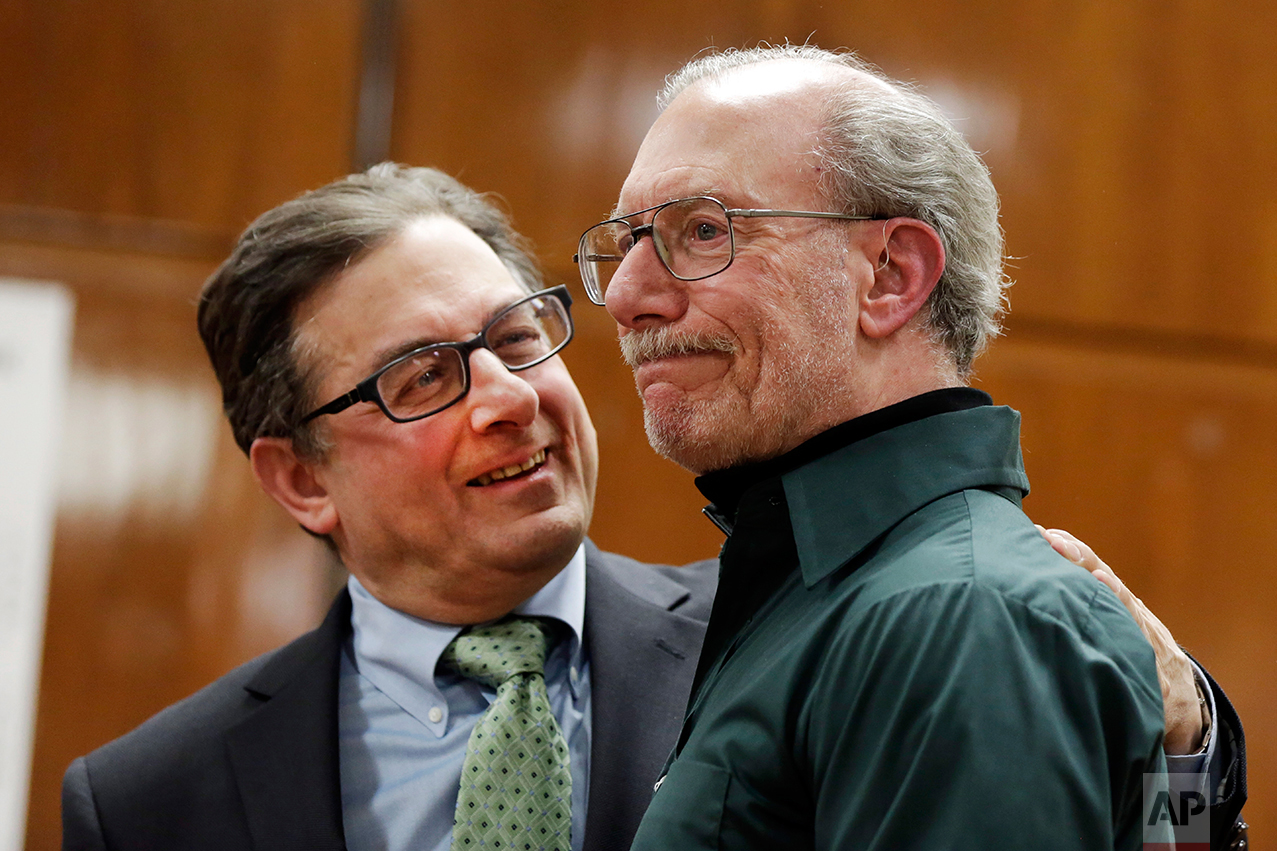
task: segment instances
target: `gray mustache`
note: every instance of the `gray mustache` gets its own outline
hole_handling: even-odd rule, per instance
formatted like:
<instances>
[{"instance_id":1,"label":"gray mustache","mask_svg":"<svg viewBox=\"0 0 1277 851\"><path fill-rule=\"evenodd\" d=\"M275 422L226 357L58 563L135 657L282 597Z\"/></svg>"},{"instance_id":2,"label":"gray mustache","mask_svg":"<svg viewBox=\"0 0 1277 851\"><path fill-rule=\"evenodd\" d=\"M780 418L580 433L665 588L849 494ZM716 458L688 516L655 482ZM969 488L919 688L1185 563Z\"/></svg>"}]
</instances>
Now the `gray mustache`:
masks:
<instances>
[{"instance_id":1,"label":"gray mustache","mask_svg":"<svg viewBox=\"0 0 1277 851\"><path fill-rule=\"evenodd\" d=\"M697 353L720 352L731 354L737 352L735 340L723 335L679 331L667 326L649 330L631 331L618 339L624 361L633 369L645 362L664 357Z\"/></svg>"}]
</instances>

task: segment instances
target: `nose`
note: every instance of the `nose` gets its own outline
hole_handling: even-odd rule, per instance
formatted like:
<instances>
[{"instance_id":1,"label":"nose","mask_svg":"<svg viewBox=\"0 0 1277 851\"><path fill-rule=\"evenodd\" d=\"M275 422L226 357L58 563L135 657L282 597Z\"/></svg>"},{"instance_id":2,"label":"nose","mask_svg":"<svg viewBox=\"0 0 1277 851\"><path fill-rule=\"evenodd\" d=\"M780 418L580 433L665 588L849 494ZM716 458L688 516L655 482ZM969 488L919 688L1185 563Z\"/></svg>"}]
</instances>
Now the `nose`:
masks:
<instances>
[{"instance_id":1,"label":"nose","mask_svg":"<svg viewBox=\"0 0 1277 851\"><path fill-rule=\"evenodd\" d=\"M493 352L486 349L478 349L470 354L471 387L467 399L472 429L479 433L501 428L525 428L533 423L539 410L540 397L533 385L523 377L527 372L511 373ZM535 372L539 367L532 367L528 372Z\"/></svg>"},{"instance_id":2,"label":"nose","mask_svg":"<svg viewBox=\"0 0 1277 851\"><path fill-rule=\"evenodd\" d=\"M609 282L605 295L605 308L621 326L634 330L666 324L675 321L684 314L687 308L686 284L673 276L659 258L652 238L639 240L620 263Z\"/></svg>"}]
</instances>

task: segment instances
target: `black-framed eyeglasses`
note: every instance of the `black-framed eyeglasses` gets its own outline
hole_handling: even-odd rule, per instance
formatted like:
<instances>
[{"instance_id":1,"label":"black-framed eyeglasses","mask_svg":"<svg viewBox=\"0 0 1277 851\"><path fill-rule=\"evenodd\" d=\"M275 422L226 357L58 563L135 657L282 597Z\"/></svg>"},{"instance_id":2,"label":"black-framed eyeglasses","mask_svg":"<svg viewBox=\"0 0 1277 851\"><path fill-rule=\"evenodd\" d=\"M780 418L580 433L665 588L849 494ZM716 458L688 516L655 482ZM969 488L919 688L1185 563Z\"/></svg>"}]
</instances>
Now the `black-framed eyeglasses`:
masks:
<instances>
[{"instance_id":1,"label":"black-framed eyeglasses","mask_svg":"<svg viewBox=\"0 0 1277 851\"><path fill-rule=\"evenodd\" d=\"M415 421L442 411L464 398L471 388L470 354L482 347L494 353L511 372L517 372L542 363L562 350L572 338L574 329L570 313L571 297L566 286L556 286L532 294L504 308L475 336L467 341L432 344L413 350L383 366L349 391L307 414L301 421L303 425L320 416L337 413L359 402L374 402L390 420L399 423Z\"/></svg>"},{"instance_id":2,"label":"black-framed eyeglasses","mask_svg":"<svg viewBox=\"0 0 1277 851\"><path fill-rule=\"evenodd\" d=\"M713 197L697 196L670 201L597 224L584 232L573 260L578 264L587 295L594 304L603 306L610 280L621 262L637 242L645 236L651 236L659 258L666 269L678 280L693 281L710 277L727 269L734 260L734 235L731 223L732 218L788 217L848 220L871 220L878 217L824 212L767 209L730 209ZM653 214L648 224L633 225L630 220L648 213Z\"/></svg>"}]
</instances>

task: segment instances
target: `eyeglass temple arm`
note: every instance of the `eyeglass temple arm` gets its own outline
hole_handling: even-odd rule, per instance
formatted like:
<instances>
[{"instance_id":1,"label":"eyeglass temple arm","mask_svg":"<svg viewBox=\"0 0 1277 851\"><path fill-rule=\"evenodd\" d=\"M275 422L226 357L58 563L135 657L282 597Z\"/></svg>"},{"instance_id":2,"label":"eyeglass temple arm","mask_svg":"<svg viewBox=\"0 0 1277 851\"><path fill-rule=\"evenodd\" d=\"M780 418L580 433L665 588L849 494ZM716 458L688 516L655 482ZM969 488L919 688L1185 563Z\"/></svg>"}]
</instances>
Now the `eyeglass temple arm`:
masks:
<instances>
[{"instance_id":1,"label":"eyeglass temple arm","mask_svg":"<svg viewBox=\"0 0 1277 851\"><path fill-rule=\"evenodd\" d=\"M302 419L301 424L303 425L322 415L334 414L344 410L354 404L365 400L362 385L336 398L312 412Z\"/></svg>"},{"instance_id":2,"label":"eyeglass temple arm","mask_svg":"<svg viewBox=\"0 0 1277 851\"><path fill-rule=\"evenodd\" d=\"M729 209L725 211L732 217L796 217L853 220L873 220L874 216L844 214L828 212L778 210L760 209Z\"/></svg>"},{"instance_id":3,"label":"eyeglass temple arm","mask_svg":"<svg viewBox=\"0 0 1277 851\"><path fill-rule=\"evenodd\" d=\"M579 264L583 260L591 262L610 261L614 261L618 262L624 259L626 255L618 255L589 253L582 255L578 253L573 255L572 261Z\"/></svg>"}]
</instances>

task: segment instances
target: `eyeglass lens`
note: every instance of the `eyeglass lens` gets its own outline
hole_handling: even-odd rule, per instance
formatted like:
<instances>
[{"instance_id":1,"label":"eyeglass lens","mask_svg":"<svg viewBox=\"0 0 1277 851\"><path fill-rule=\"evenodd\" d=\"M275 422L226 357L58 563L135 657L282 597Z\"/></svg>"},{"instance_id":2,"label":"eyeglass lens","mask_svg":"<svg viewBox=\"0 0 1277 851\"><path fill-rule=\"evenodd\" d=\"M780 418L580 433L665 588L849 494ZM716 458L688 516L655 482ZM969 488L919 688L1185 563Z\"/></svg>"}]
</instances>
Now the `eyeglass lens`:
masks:
<instances>
[{"instance_id":1,"label":"eyeglass lens","mask_svg":"<svg viewBox=\"0 0 1277 851\"><path fill-rule=\"evenodd\" d=\"M721 272L731 263L733 248L730 220L723 206L710 198L692 198L674 202L656 209L651 222L651 234L659 257L669 272L682 280L695 280ZM615 220L595 226L583 235L580 254L585 278L591 296L602 304L609 283L620 263L635 243L634 228L639 228L642 236L643 227Z\"/></svg>"},{"instance_id":2,"label":"eyeglass lens","mask_svg":"<svg viewBox=\"0 0 1277 851\"><path fill-rule=\"evenodd\" d=\"M377 380L377 390L386 408L396 419L418 418L447 407L467 393L467 362L469 350L457 345L440 345L422 349L391 365ZM571 333L571 326L565 305L556 297L539 297L514 304L497 316L484 330L481 336L483 346L494 352L509 369L516 371L543 361L564 345Z\"/></svg>"}]
</instances>

